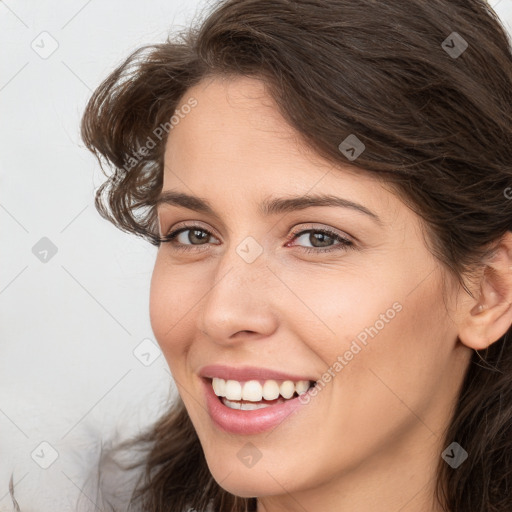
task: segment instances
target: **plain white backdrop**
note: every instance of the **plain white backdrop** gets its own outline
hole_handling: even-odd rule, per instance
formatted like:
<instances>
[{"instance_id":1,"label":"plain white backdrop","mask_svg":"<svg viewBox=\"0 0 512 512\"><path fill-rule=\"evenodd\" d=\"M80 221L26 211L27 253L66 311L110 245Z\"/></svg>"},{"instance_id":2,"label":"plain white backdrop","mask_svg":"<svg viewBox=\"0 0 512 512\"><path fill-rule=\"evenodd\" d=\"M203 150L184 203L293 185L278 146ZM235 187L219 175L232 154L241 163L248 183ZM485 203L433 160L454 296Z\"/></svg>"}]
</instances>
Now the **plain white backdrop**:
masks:
<instances>
[{"instance_id":1,"label":"plain white backdrop","mask_svg":"<svg viewBox=\"0 0 512 512\"><path fill-rule=\"evenodd\" d=\"M102 437L105 441L116 431L123 436L135 432L154 421L175 389L166 363L155 342L149 319L149 284L157 249L139 238L121 232L99 216L94 207L94 192L104 179L93 156L85 150L79 136L79 122L86 103L95 87L133 50L145 44L163 42L170 31L182 28L216 0L155 0L151 2L111 0L35 1L8 0L0 3L0 113L0 224L2 228L0 279L0 512L13 510L8 491L9 477L14 474L15 494L23 512L73 511L87 467L94 463ZM512 34L512 0L495 0L490 2Z\"/></svg>"}]
</instances>

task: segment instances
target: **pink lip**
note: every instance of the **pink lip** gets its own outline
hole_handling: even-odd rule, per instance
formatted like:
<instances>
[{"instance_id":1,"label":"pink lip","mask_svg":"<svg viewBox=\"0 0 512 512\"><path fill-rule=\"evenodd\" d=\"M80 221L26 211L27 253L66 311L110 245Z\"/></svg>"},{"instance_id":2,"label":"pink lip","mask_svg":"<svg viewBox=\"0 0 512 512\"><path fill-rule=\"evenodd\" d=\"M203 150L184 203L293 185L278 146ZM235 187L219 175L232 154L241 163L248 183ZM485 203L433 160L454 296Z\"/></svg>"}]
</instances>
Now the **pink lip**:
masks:
<instances>
[{"instance_id":1,"label":"pink lip","mask_svg":"<svg viewBox=\"0 0 512 512\"><path fill-rule=\"evenodd\" d=\"M290 380L296 382L303 380L313 381L318 380L314 377L308 376L301 376L285 373L280 371L250 366L246 366L237 368L224 365L208 365L201 368L199 375L204 378L221 378L225 380L233 379L242 382L253 380Z\"/></svg>"},{"instance_id":2,"label":"pink lip","mask_svg":"<svg viewBox=\"0 0 512 512\"><path fill-rule=\"evenodd\" d=\"M219 398L214 392L210 380L206 378L202 378L206 396L207 408L211 418L215 425L226 432L245 435L258 434L274 428L291 416L291 414L304 405L298 397L260 409L247 411L232 409L224 405Z\"/></svg>"},{"instance_id":3,"label":"pink lip","mask_svg":"<svg viewBox=\"0 0 512 512\"><path fill-rule=\"evenodd\" d=\"M212 378L230 379L245 382L251 380L277 380L281 381L290 380L295 382L303 380L316 381L310 376L302 376L290 374L276 370L247 366L237 368L224 365L208 365L201 368L199 372L205 390L208 413L216 426L225 431L234 434L257 434L267 431L276 427L304 405L298 397L260 409L247 411L232 409L224 405L218 396L214 393L211 383Z\"/></svg>"}]
</instances>

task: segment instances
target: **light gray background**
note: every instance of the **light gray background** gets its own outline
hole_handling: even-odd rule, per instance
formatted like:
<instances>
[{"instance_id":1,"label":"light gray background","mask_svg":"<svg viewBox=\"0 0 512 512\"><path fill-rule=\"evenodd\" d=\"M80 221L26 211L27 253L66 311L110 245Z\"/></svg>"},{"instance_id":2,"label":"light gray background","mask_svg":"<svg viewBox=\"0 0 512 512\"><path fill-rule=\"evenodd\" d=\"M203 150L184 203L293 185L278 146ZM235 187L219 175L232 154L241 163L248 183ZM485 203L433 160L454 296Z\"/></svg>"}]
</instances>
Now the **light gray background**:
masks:
<instances>
[{"instance_id":1,"label":"light gray background","mask_svg":"<svg viewBox=\"0 0 512 512\"><path fill-rule=\"evenodd\" d=\"M174 388L167 366L156 345L148 316L149 286L156 248L132 235L122 233L100 217L94 207L94 191L104 179L94 158L84 149L79 137L79 120L92 90L133 50L142 45L164 41L170 29L186 26L198 11L216 2L192 0L119 1L79 0L67 1L47 0L43 2L8 0L0 3L0 113L1 146L0 219L3 238L0 269L0 512L12 510L8 489L9 476L14 473L15 493L23 511L51 512L73 510L84 476L84 469L94 462L101 437L107 439L116 430L123 435L134 432L155 419ZM512 34L512 0L490 1ZM45 258L43 236L58 248L56 254ZM55 44L59 46L51 55L47 55Z\"/></svg>"}]
</instances>

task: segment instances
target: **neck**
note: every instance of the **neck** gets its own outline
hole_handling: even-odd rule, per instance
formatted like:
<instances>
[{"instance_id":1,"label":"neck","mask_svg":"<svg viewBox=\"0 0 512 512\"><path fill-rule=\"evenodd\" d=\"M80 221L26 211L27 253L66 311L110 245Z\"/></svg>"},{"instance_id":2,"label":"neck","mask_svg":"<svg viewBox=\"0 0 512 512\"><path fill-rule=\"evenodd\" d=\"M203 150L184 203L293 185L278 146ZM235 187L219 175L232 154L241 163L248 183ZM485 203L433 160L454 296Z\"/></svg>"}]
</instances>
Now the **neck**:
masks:
<instances>
[{"instance_id":1,"label":"neck","mask_svg":"<svg viewBox=\"0 0 512 512\"><path fill-rule=\"evenodd\" d=\"M325 512L374 512L375 510L409 512L444 512L443 507L433 498L437 482L437 465L443 449L441 436L431 431L420 423L408 443L401 440L400 445L390 446L383 452L360 464L356 467L334 476L330 481L318 486L292 493L286 492L282 495L259 498L257 512L300 512L318 510Z\"/></svg>"}]
</instances>

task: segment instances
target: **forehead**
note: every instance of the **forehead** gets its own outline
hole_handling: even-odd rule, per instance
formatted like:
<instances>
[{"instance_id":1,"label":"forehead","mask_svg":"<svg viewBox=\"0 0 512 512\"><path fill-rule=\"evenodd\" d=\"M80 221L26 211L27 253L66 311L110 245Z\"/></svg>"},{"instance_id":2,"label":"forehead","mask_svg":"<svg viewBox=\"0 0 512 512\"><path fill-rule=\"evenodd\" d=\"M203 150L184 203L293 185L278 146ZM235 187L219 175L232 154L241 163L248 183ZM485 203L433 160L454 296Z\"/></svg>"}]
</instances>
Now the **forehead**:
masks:
<instances>
[{"instance_id":1,"label":"forehead","mask_svg":"<svg viewBox=\"0 0 512 512\"><path fill-rule=\"evenodd\" d=\"M382 209L381 200L390 201L389 194L372 175L353 166L334 165L318 155L306 146L297 132L285 121L261 80L244 77L237 78L211 77L189 89L178 106L178 110L192 97L198 102L170 131L166 146L163 190L175 190L205 197L230 198L234 201L244 196L254 195L260 197L329 193L340 194L347 199L357 199L359 203L363 197L368 208L375 210Z\"/></svg>"},{"instance_id":2,"label":"forehead","mask_svg":"<svg viewBox=\"0 0 512 512\"><path fill-rule=\"evenodd\" d=\"M170 131L166 147L166 161L185 156L190 164L204 159L242 162L251 160L251 166L260 161L278 160L284 156L293 158L306 151L303 144L298 141L298 134L284 120L273 100L268 94L262 81L245 77L210 77L188 90L185 94L177 109L192 97L196 99L197 105Z\"/></svg>"}]
</instances>

